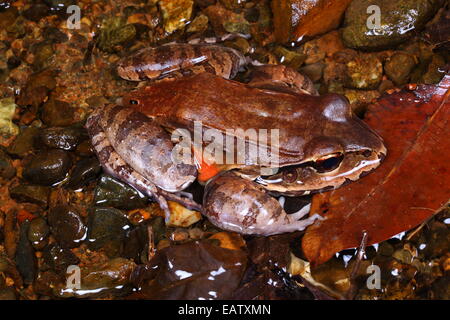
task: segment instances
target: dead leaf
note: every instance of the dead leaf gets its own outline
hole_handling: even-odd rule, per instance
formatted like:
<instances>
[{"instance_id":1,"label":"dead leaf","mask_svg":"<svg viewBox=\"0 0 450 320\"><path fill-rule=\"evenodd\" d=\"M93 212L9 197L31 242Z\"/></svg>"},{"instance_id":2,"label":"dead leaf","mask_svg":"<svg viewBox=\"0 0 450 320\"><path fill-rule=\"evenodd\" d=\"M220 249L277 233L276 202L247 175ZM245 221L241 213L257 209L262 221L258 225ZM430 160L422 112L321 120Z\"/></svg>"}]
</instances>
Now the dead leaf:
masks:
<instances>
[{"instance_id":1,"label":"dead leaf","mask_svg":"<svg viewBox=\"0 0 450 320\"><path fill-rule=\"evenodd\" d=\"M212 244L207 241L185 243L181 245L173 245L157 251L155 256L148 265L140 265L133 273L131 278L136 286L141 288L141 291L130 298L159 299L207 299L226 299L230 297L239 285L247 266L247 254L242 250L229 250Z\"/></svg>"},{"instance_id":2,"label":"dead leaf","mask_svg":"<svg viewBox=\"0 0 450 320\"><path fill-rule=\"evenodd\" d=\"M369 107L365 121L383 137L388 150L388 155L383 164L372 173L358 181L331 192L314 195L310 214L318 213L326 218L308 229L302 241L303 252L311 263L316 265L325 262L335 253L344 249L358 246L364 230L368 232L368 244L378 243L404 231L419 225L447 203L450 197L450 172L449 168L450 156L450 103L449 98L450 76L446 75L439 85L422 85L413 90L405 90L385 96Z\"/></svg>"},{"instance_id":3,"label":"dead leaf","mask_svg":"<svg viewBox=\"0 0 450 320\"><path fill-rule=\"evenodd\" d=\"M272 0L271 4L273 13L273 20L275 32L275 36L278 42L284 43L290 40L296 41L297 39L301 39L305 36L316 36L337 28L345 11L351 0L296 0Z\"/></svg>"}]
</instances>

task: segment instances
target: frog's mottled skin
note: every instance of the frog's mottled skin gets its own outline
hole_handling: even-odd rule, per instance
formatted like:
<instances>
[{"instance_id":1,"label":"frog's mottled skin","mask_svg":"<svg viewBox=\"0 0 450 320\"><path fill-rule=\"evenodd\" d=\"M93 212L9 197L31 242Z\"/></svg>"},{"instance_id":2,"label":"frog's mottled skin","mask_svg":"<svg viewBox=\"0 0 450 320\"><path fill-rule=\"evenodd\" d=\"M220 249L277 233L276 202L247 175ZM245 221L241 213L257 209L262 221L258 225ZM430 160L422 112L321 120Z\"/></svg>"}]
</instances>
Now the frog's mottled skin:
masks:
<instances>
[{"instance_id":1,"label":"frog's mottled skin","mask_svg":"<svg viewBox=\"0 0 450 320\"><path fill-rule=\"evenodd\" d=\"M243 65L243 56L233 50L211 45L169 45L158 48L145 49L119 63L118 73L128 80L165 78L171 70L180 70L184 77L161 81L124 96L122 106L109 106L95 111L88 120L87 126L102 164L109 172L155 198L168 215L166 199L178 201L191 208L195 208L195 203L176 194L186 188L196 178L196 167L171 163L170 154L173 145L166 131L183 128L193 132L195 121L201 121L204 129L213 128L225 133L227 129L279 129L280 135L279 164L280 172L270 177L259 177L261 166L257 163L236 164L220 167L224 171L206 184L202 212L216 225L222 228L243 233L264 235L301 230L313 222L316 217L298 221L299 215L287 215L280 204L270 194L299 195L338 187L347 182L356 180L378 166L387 152L380 137L353 115L346 99L334 94L319 96L309 80L292 69L282 66L264 66L257 68L253 80L246 84L229 80ZM325 170L320 165L329 158L338 161L336 167ZM195 60L203 67L193 72L191 67L197 67ZM238 140L246 137L233 136ZM248 139L247 143L256 143Z\"/></svg>"}]
</instances>

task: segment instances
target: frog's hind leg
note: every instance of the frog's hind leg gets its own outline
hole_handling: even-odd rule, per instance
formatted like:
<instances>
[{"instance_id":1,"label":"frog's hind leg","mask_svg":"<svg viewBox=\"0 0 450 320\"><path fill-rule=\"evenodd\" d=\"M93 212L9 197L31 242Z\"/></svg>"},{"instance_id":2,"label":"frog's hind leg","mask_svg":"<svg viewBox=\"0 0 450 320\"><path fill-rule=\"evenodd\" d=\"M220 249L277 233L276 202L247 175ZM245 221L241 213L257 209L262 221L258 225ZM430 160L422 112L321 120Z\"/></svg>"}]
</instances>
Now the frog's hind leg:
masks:
<instances>
[{"instance_id":1,"label":"frog's hind leg","mask_svg":"<svg viewBox=\"0 0 450 320\"><path fill-rule=\"evenodd\" d=\"M162 46L145 48L119 61L117 67L117 72L119 76L126 80L132 81L151 80L157 80L169 77L175 72L185 75L201 72L209 72L228 79L233 78L247 63L245 56L240 52L232 48L211 44L170 43Z\"/></svg>"},{"instance_id":2,"label":"frog's hind leg","mask_svg":"<svg viewBox=\"0 0 450 320\"><path fill-rule=\"evenodd\" d=\"M245 234L269 235L302 230L318 219L317 215L303 220L297 221L290 217L284 210L280 203L259 185L249 180L239 177L234 172L225 172L217 176L207 183L204 196L203 205L203 214L215 225L223 229L237 232Z\"/></svg>"},{"instance_id":3,"label":"frog's hind leg","mask_svg":"<svg viewBox=\"0 0 450 320\"><path fill-rule=\"evenodd\" d=\"M283 65L259 65L254 67L251 77L251 80L248 84L253 87L273 90L285 92L291 92L314 95L318 95L318 93L310 79L291 68Z\"/></svg>"},{"instance_id":4,"label":"frog's hind leg","mask_svg":"<svg viewBox=\"0 0 450 320\"><path fill-rule=\"evenodd\" d=\"M108 140L103 130L99 125L101 114L95 112L87 119L86 126L88 132L91 137L94 149L104 170L109 174L123 181L125 181L141 192L153 198L158 203L165 214L166 223L170 217L170 210L168 206L167 201L162 194L160 189L156 187L153 183L138 173L126 163L114 149Z\"/></svg>"}]
</instances>

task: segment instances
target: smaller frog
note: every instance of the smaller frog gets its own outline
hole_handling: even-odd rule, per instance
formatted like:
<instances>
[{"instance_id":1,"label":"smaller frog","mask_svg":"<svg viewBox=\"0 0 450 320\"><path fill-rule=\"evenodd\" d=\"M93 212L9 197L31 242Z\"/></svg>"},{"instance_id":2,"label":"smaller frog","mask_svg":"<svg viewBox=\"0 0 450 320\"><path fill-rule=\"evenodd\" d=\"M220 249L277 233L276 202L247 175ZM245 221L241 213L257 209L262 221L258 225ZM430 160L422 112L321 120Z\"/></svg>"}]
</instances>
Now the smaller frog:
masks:
<instances>
[{"instance_id":1,"label":"smaller frog","mask_svg":"<svg viewBox=\"0 0 450 320\"><path fill-rule=\"evenodd\" d=\"M244 83L229 80L247 65L247 59L234 49L208 44L172 44L153 48L146 48L120 61L116 70L121 77L129 81L161 80L125 95L121 105L108 105L93 112L88 119L86 125L101 163L106 171L154 198L166 213L166 219L170 214L166 200L177 201L189 208L200 211L214 224L224 229L247 234L267 235L302 230L320 217L316 215L300 220L309 210L303 210L289 216L273 195L296 196L333 189L364 176L379 166L386 154L382 139L362 121L353 115L346 99L336 94L318 95L311 81L291 68L280 65L256 67L251 81ZM198 177L202 178L205 167L186 163L175 163L171 156L174 145L169 134L180 127L194 133L194 123L200 121L205 129L215 129L227 136L227 129L279 129L279 155L276 173L266 176L260 174L265 165L246 157L246 162L218 165L214 174L207 177L202 207L181 193ZM231 139L243 139L247 145L258 143L250 137L240 136L235 132Z\"/></svg>"}]
</instances>

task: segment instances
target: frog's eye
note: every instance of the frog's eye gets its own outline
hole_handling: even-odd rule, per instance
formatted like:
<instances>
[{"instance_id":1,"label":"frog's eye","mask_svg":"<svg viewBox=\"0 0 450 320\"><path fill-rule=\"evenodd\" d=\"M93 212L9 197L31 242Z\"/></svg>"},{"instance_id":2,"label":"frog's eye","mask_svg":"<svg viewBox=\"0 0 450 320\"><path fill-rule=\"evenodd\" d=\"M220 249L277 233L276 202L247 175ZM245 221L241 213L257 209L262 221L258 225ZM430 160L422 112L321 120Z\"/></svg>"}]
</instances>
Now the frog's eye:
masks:
<instances>
[{"instance_id":1,"label":"frog's eye","mask_svg":"<svg viewBox=\"0 0 450 320\"><path fill-rule=\"evenodd\" d=\"M313 163L313 167L320 173L323 173L331 171L338 168L344 157L345 156L341 153L334 153L336 154L331 154L318 159Z\"/></svg>"},{"instance_id":2,"label":"frog's eye","mask_svg":"<svg viewBox=\"0 0 450 320\"><path fill-rule=\"evenodd\" d=\"M139 103L139 101L138 100L130 99L129 101L130 105L138 105Z\"/></svg>"}]
</instances>

